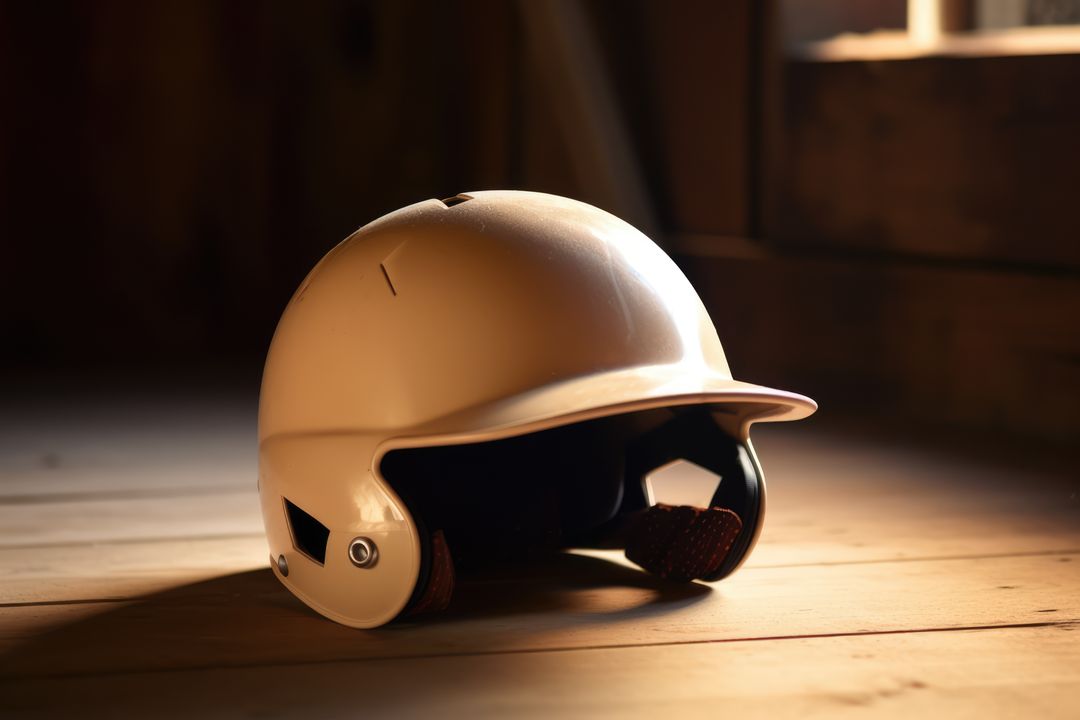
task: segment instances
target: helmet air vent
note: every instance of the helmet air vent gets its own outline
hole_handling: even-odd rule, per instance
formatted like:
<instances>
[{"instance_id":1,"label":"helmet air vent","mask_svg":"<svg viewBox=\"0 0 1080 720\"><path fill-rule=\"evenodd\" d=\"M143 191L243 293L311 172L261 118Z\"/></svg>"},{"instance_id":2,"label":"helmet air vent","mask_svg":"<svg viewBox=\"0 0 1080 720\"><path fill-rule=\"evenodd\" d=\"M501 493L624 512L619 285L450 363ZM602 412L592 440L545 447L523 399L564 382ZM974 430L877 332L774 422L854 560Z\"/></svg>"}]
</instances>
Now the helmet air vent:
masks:
<instances>
[{"instance_id":1,"label":"helmet air vent","mask_svg":"<svg viewBox=\"0 0 1080 720\"><path fill-rule=\"evenodd\" d=\"M390 274L385 263L380 263L380 268L390 291L395 296L397 295L397 291L390 276Z\"/></svg>"},{"instance_id":2,"label":"helmet air vent","mask_svg":"<svg viewBox=\"0 0 1080 720\"><path fill-rule=\"evenodd\" d=\"M317 563L323 565L325 561L326 549L329 533L329 529L312 516L287 499L283 498L286 515L294 546L297 550Z\"/></svg>"},{"instance_id":3,"label":"helmet air vent","mask_svg":"<svg viewBox=\"0 0 1080 720\"><path fill-rule=\"evenodd\" d=\"M441 202L448 208L452 207L473 199L471 196L464 194L459 194L453 197L442 199Z\"/></svg>"}]
</instances>

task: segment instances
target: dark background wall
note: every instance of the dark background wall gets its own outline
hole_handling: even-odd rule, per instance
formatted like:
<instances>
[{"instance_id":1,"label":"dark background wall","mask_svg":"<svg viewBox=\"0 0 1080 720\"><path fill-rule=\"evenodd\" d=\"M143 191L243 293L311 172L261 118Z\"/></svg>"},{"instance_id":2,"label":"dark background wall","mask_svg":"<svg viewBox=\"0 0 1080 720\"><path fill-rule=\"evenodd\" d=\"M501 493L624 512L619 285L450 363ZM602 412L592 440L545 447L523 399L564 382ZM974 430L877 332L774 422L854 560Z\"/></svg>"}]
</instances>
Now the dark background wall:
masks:
<instances>
[{"instance_id":1,"label":"dark background wall","mask_svg":"<svg viewBox=\"0 0 1080 720\"><path fill-rule=\"evenodd\" d=\"M612 210L651 232L681 262L709 304L738 377L816 394L827 413L1074 439L1080 423L1071 406L1080 395L1080 339L1076 196L1080 187L1080 106L1073 88L1080 64L1074 55L829 63L784 60L779 19L772 2L500 2L146 3L0 3L0 322L4 384L65 372L175 372L177 368L235 368L255 379L279 312L305 273L331 246L368 220L404 204L473 189L509 187L564 193Z\"/></svg>"}]
</instances>

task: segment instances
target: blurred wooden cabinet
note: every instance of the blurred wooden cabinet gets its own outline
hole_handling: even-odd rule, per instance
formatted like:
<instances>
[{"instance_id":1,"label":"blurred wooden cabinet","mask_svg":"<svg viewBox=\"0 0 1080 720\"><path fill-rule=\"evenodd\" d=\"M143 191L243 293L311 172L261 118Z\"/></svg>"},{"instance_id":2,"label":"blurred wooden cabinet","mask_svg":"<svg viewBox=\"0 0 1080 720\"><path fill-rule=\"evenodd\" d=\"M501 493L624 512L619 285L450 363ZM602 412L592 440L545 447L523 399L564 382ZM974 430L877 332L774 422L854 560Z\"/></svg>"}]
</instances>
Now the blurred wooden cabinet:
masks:
<instances>
[{"instance_id":1,"label":"blurred wooden cabinet","mask_svg":"<svg viewBox=\"0 0 1080 720\"><path fill-rule=\"evenodd\" d=\"M1073 91L1080 72L1080 54L943 57L832 62L785 58L778 49L766 55L763 72L759 182L749 190L761 212L751 251L720 239L688 245L684 262L711 306L737 372L759 382L786 383L820 397L825 415L833 410L923 425L954 425L1075 440L1080 421L1072 406L1080 393L1080 223L1074 198L1080 196L1080 95Z\"/></svg>"},{"instance_id":2,"label":"blurred wooden cabinet","mask_svg":"<svg viewBox=\"0 0 1080 720\"><path fill-rule=\"evenodd\" d=\"M6 366L220 362L261 356L288 295L319 256L359 225L408 202L480 188L511 187L562 193L595 203L649 228L687 270L709 305L739 377L809 392L834 411L1073 437L1080 426L1071 401L1080 395L1080 247L1075 197L1080 193L1080 55L820 62L784 58L775 2L686 0L678 3L466 0L453 4L343 0L313 5L246 3L137 4L107 1L73 5L0 4L0 130L0 225L5 261L0 264L0 321L7 343Z\"/></svg>"}]
</instances>

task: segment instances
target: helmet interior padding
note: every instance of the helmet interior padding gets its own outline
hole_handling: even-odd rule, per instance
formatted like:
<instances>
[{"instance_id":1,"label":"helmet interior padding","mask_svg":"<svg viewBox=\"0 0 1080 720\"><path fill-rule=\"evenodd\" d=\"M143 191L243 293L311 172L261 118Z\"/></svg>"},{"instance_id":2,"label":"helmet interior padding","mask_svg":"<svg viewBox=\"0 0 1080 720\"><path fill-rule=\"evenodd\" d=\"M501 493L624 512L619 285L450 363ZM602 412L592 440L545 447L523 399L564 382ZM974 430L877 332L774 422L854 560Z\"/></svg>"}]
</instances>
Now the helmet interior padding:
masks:
<instances>
[{"instance_id":1,"label":"helmet interior padding","mask_svg":"<svg viewBox=\"0 0 1080 720\"><path fill-rule=\"evenodd\" d=\"M627 547L627 557L653 573L672 580L718 579L732 570L740 558L730 558L733 550L745 553L748 543L737 542L744 535L752 535L758 518L759 480L752 464L739 462L742 444L723 431L706 406L651 409L615 415L494 441L392 450L382 460L381 473L408 506L427 544L412 607L417 608L435 574L445 575L440 555L448 546L455 565L463 571L493 560L507 560L568 547ZM649 472L676 459L687 459L721 476L720 483L708 508L650 508L643 482ZM433 549L431 542L438 532L441 548Z\"/></svg>"}]
</instances>

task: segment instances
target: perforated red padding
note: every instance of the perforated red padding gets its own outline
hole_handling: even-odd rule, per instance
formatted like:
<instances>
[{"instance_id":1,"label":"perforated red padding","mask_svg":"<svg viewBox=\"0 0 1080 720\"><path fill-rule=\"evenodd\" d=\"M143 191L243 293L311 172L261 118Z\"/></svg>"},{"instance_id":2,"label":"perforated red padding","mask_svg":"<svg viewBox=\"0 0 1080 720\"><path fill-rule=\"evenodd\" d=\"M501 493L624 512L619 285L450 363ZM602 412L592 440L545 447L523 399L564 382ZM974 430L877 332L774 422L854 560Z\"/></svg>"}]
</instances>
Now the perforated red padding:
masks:
<instances>
[{"instance_id":1,"label":"perforated red padding","mask_svg":"<svg viewBox=\"0 0 1080 720\"><path fill-rule=\"evenodd\" d=\"M442 611L449 605L455 585L455 573L454 564L442 530L438 530L432 534L431 543L431 568L427 586L421 596L407 611L408 615Z\"/></svg>"},{"instance_id":2,"label":"perforated red padding","mask_svg":"<svg viewBox=\"0 0 1080 720\"><path fill-rule=\"evenodd\" d=\"M668 580L683 582L710 577L719 570L742 527L742 520L732 510L716 507L708 509L657 504L646 511L630 530L626 548L626 557L646 570Z\"/></svg>"}]
</instances>

